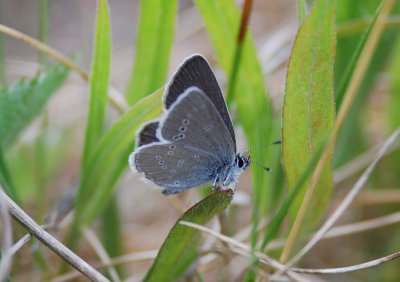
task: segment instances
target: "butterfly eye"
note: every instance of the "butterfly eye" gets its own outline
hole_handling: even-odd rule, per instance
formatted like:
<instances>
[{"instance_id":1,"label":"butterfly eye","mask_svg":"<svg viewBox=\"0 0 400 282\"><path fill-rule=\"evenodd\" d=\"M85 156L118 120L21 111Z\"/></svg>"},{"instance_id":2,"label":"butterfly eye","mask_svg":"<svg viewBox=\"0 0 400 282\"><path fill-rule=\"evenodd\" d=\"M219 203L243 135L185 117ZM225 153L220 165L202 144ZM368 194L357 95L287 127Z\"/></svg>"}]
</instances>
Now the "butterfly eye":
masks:
<instances>
[{"instance_id":1,"label":"butterfly eye","mask_svg":"<svg viewBox=\"0 0 400 282\"><path fill-rule=\"evenodd\" d=\"M238 157L236 161L236 163L238 167L238 168L242 168L244 166L244 162L242 157Z\"/></svg>"}]
</instances>

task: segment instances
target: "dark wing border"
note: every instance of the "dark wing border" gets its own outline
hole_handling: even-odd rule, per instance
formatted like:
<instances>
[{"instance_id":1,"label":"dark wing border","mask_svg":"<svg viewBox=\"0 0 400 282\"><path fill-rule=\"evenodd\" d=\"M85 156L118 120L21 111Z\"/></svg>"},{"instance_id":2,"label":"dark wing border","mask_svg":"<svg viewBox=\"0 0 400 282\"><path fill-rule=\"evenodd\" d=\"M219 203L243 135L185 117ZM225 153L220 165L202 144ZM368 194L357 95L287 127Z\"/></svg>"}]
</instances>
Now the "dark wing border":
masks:
<instances>
[{"instance_id":1,"label":"dark wing border","mask_svg":"<svg viewBox=\"0 0 400 282\"><path fill-rule=\"evenodd\" d=\"M156 135L157 128L159 127L159 121L151 121L143 126L138 132L136 137L137 143L136 147L140 147L154 142L160 142Z\"/></svg>"}]
</instances>

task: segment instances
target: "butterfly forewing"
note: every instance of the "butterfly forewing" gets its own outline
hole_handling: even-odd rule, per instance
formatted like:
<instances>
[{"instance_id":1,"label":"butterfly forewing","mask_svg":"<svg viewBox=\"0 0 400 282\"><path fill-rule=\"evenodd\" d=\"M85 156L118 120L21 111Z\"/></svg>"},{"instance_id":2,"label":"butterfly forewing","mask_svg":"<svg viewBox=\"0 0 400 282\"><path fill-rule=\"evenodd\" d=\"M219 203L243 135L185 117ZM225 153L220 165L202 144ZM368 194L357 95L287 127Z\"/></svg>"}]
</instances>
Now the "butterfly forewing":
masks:
<instances>
[{"instance_id":1,"label":"butterfly forewing","mask_svg":"<svg viewBox=\"0 0 400 282\"><path fill-rule=\"evenodd\" d=\"M229 132L235 151L236 149L236 141L233 127L231 119L223 96L217 81L207 61L200 55L194 55L186 60L177 71L167 87L165 100L166 108L169 109L172 105L185 90L192 86L196 86L201 89L212 102L217 110L225 125Z\"/></svg>"},{"instance_id":2,"label":"butterfly forewing","mask_svg":"<svg viewBox=\"0 0 400 282\"><path fill-rule=\"evenodd\" d=\"M137 149L130 157L130 163L136 167L139 172L144 172L147 179L164 188L163 193L168 194L178 193L192 187L198 186L214 179L221 166L220 160L211 154L202 151L185 148L183 145L171 143L167 144L163 143L154 143Z\"/></svg>"},{"instance_id":3,"label":"butterfly forewing","mask_svg":"<svg viewBox=\"0 0 400 282\"><path fill-rule=\"evenodd\" d=\"M214 105L201 89L194 87L190 87L185 91L171 107L167 116L160 124L159 133L162 133L159 137L171 142L183 145L188 148L192 148L206 152L210 152L222 161L223 165L230 165L235 157L235 149L234 144L231 140L229 132Z\"/></svg>"}]
</instances>

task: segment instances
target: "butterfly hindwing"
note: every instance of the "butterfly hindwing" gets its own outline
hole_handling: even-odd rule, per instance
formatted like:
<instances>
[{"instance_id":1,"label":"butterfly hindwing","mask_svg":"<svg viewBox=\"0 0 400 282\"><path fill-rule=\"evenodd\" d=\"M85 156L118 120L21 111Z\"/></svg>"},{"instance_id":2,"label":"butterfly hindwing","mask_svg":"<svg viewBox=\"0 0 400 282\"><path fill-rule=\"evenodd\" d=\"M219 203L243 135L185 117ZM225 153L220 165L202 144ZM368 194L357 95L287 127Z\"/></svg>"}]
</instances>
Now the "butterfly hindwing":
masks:
<instances>
[{"instance_id":1,"label":"butterfly hindwing","mask_svg":"<svg viewBox=\"0 0 400 282\"><path fill-rule=\"evenodd\" d=\"M217 173L221 168L221 162L214 156L208 153L191 149L187 149L184 145L173 143L153 143L139 148L130 156L130 165L135 167L139 172L143 172L147 179L164 188L163 193L167 195L181 192L185 190L205 183L214 179Z\"/></svg>"}]
</instances>

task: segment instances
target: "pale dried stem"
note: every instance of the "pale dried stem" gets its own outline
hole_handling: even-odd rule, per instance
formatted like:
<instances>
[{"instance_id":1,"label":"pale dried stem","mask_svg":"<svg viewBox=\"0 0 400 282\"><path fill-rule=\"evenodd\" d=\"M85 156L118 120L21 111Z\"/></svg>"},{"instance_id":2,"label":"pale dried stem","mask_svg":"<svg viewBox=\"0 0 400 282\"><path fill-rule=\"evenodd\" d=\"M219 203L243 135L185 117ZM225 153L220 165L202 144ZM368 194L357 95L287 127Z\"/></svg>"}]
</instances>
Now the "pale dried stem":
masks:
<instances>
[{"instance_id":1,"label":"pale dried stem","mask_svg":"<svg viewBox=\"0 0 400 282\"><path fill-rule=\"evenodd\" d=\"M325 222L322 226L313 236L307 244L288 262L287 267L288 268L292 266L300 260L307 252L313 248L318 241L322 238L345 211L347 209L364 186L369 177L375 168L379 160L383 157L385 153L398 136L400 133L400 126L388 139L383 145L379 151L375 159L361 176L353 187L337 208L334 212Z\"/></svg>"},{"instance_id":2,"label":"pale dried stem","mask_svg":"<svg viewBox=\"0 0 400 282\"><path fill-rule=\"evenodd\" d=\"M374 267L376 266L395 259L400 258L400 252L396 252L396 253L374 260L360 264L355 265L351 266L338 268L320 269L308 269L294 268L290 268L292 271L300 273L319 274L336 274L341 273L352 272L368 268Z\"/></svg>"},{"instance_id":3,"label":"pale dried stem","mask_svg":"<svg viewBox=\"0 0 400 282\"><path fill-rule=\"evenodd\" d=\"M47 232L41 227L31 218L16 204L0 189L0 197L2 202L6 207L9 213L25 228L35 237L73 267L79 271L85 276L92 280L97 281L109 281L109 280L78 256L57 240L51 235Z\"/></svg>"},{"instance_id":4,"label":"pale dried stem","mask_svg":"<svg viewBox=\"0 0 400 282\"><path fill-rule=\"evenodd\" d=\"M17 30L11 28L4 25L0 24L0 31L10 36L20 40L24 41L39 50L55 59L69 68L73 70L79 74L85 81L89 81L89 76L86 71L81 68L72 61L62 53L46 44L45 44L34 38ZM110 86L110 91L109 100L113 106L121 112L126 111L129 107L126 102L125 98L114 88Z\"/></svg>"},{"instance_id":5,"label":"pale dried stem","mask_svg":"<svg viewBox=\"0 0 400 282\"><path fill-rule=\"evenodd\" d=\"M109 263L95 264L93 266L94 268L99 269L110 266L114 266L117 265L130 263L138 261L149 260L155 259L158 253L158 250L148 250L150 251L146 251L134 253L110 259ZM53 279L52 282L61 282L70 280L78 277L82 274L76 271L71 271L73 272L66 273Z\"/></svg>"},{"instance_id":6,"label":"pale dried stem","mask_svg":"<svg viewBox=\"0 0 400 282\"><path fill-rule=\"evenodd\" d=\"M98 238L92 230L87 227L83 227L83 233L85 237L90 244L96 252L99 257L104 264L110 263L111 260L102 244ZM111 266L106 267L109 274L112 279L112 281L119 282L121 281L115 268Z\"/></svg>"},{"instance_id":7,"label":"pale dried stem","mask_svg":"<svg viewBox=\"0 0 400 282\"><path fill-rule=\"evenodd\" d=\"M295 268L291 268L287 266L283 265L264 254L265 253L257 252L255 254L257 258L260 262L272 267L282 270L287 269L286 271L292 271L290 278L296 281L305 281L302 277L295 274L294 272L298 273L319 274L333 274L357 271L363 269L373 267L398 258L400 258L400 252L395 253L375 260L356 265L338 268L316 269ZM208 228L191 222L180 221L180 224L191 227L206 233L210 234L232 246L232 247L226 250L233 252L246 257L251 257L252 254L251 247L226 236ZM275 275L269 278L270 281L280 280L280 278Z\"/></svg>"},{"instance_id":8,"label":"pale dried stem","mask_svg":"<svg viewBox=\"0 0 400 282\"><path fill-rule=\"evenodd\" d=\"M0 213L2 221L2 230L1 234L2 236L1 249L0 270L0 281L5 281L7 276L8 276L11 268L13 255L12 250L12 227L10 215L7 209L6 204L4 199L0 197ZM3 189L0 185L0 193L4 193Z\"/></svg>"}]
</instances>

